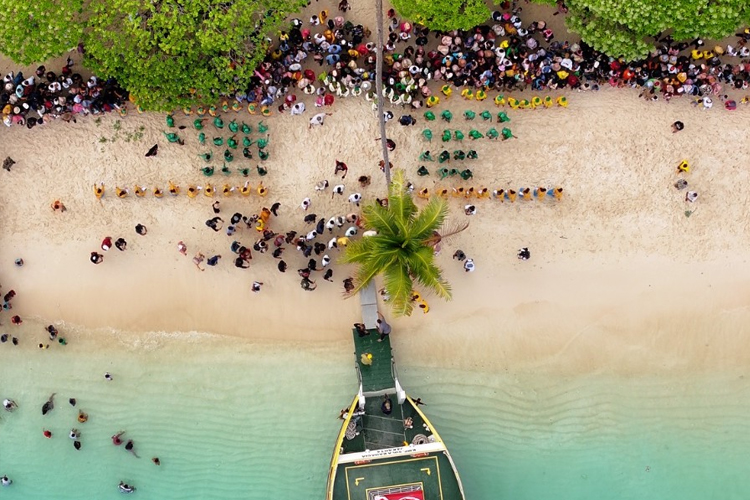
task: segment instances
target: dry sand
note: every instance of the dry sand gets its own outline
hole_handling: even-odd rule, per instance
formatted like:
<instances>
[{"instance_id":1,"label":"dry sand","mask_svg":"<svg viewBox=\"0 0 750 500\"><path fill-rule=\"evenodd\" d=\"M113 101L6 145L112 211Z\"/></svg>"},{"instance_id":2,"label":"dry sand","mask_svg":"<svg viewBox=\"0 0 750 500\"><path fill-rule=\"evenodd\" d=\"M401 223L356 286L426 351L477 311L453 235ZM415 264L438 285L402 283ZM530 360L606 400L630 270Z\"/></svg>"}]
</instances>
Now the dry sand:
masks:
<instances>
[{"instance_id":1,"label":"dry sand","mask_svg":"<svg viewBox=\"0 0 750 500\"><path fill-rule=\"evenodd\" d=\"M430 298L431 312L393 321L398 357L414 364L557 374L604 372L631 374L729 369L748 364L749 229L748 163L750 159L750 109L699 111L685 101L646 103L632 91L604 90L595 94L570 93L570 108L508 111L516 141L466 140L463 149L476 148L480 159L466 163L476 175L472 181L437 182L437 163L427 163L431 177L416 176L419 152L428 147L421 135L425 120L407 129L391 121L388 134L399 144L391 159L417 186L486 186L490 189L561 185L566 190L563 201L505 203L480 199L468 230L446 244L438 260L455 289L452 303ZM202 331L262 341L348 342L350 325L358 319L358 299L343 300L341 281L350 272L337 264L333 284L318 278L319 289L312 294L300 290L295 270L307 262L293 248L287 249L288 272L282 276L270 255L255 255L250 270L234 269L228 248L233 238L251 244L256 235L246 230L234 238L208 230L203 221L213 216L209 197L115 198L113 186L187 184L205 185L199 153L220 148L199 145L189 117L176 116L187 145L167 144L163 115L129 113L128 117L80 118L76 124L55 123L29 130L19 127L0 130L0 156L17 160L11 172L0 171L0 274L4 287L18 290L13 312L47 321L62 320L89 328L111 327L128 331ZM299 204L306 195L314 199L310 212L327 217L351 212L347 199L314 192L314 184L324 178L335 184L334 159L348 162L347 195L357 190L358 175L373 175L373 184L362 191L366 201L385 194L385 183L378 168L378 128L368 101L339 99L323 127L307 130L308 119L316 111L309 98L304 116L277 115L267 120L271 135L267 198L219 197L225 221L236 211L249 214L280 200L281 216L271 224L276 231L307 230ZM463 109L497 111L489 99L483 104L453 98L446 105L455 113L454 123L432 122L432 151L440 151L439 134L444 128L485 131L490 125L462 120ZM681 159L689 159L693 171L685 177L701 198L690 207L673 186ZM102 265L93 266L87 258L106 235L128 239L128 251L109 250ZM189 259L196 251L224 256L219 266L199 273ZM459 247L476 261L477 271L468 275L450 255ZM452 221L464 221L463 199L450 199ZM214 185L244 183L239 173L225 179L217 166ZM92 184L103 181L110 189L102 203L93 196ZM526 245L533 252L530 262L517 261L515 252ZM54 214L48 205L59 197L69 211ZM145 158L144 153L156 142L161 146L157 158ZM686 130L672 135L669 125L680 118ZM260 295L249 291L253 279L266 283ZM134 233L135 224L144 223L150 231L144 238ZM189 258L176 252L179 239L188 244ZM259 119L242 112L237 117L255 126ZM26 259L23 269L12 265L16 256ZM239 150L232 168L244 164ZM254 171L249 178L256 186L260 178ZM215 136L212 125L207 125L206 136Z\"/></svg>"}]
</instances>

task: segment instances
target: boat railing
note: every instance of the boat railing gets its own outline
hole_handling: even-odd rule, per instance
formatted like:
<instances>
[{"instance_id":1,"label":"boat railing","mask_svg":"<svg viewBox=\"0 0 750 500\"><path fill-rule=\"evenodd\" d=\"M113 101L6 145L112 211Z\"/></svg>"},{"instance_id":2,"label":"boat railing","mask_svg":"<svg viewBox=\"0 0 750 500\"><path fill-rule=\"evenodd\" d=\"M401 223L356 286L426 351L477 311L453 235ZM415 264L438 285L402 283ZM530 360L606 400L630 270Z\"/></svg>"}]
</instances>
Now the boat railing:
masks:
<instances>
[{"instance_id":1,"label":"boat railing","mask_svg":"<svg viewBox=\"0 0 750 500\"><path fill-rule=\"evenodd\" d=\"M391 371L393 380L394 380L398 404L403 404L406 399L406 395L405 392L401 386L398 377L397 369L396 368L395 359L391 356Z\"/></svg>"}]
</instances>

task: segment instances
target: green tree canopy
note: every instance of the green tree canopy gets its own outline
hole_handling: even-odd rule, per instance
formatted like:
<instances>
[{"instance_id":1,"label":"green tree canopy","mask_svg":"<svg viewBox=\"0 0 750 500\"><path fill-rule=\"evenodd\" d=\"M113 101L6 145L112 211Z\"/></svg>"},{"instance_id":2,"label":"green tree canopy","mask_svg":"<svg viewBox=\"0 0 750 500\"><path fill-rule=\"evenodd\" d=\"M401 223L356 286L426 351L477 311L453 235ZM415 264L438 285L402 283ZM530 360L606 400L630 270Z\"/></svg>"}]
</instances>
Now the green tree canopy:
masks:
<instances>
[{"instance_id":1,"label":"green tree canopy","mask_svg":"<svg viewBox=\"0 0 750 500\"><path fill-rule=\"evenodd\" d=\"M653 43L648 39L670 29L675 40L687 40L697 37L719 39L734 33L737 28L750 22L750 2L744 0L566 0L565 4L569 10L567 21L568 28L580 34L583 40L596 49L615 57L623 57L628 60L638 59L646 56L653 48ZM555 0L541 0L545 3L555 4Z\"/></svg>"},{"instance_id":2,"label":"green tree canopy","mask_svg":"<svg viewBox=\"0 0 750 500\"><path fill-rule=\"evenodd\" d=\"M447 214L447 204L440 198L433 198L420 212L406 188L403 170L396 170L389 188L388 207L382 207L379 203L373 202L363 207L363 219L365 230L377 231L377 235L364 237L349 244L342 259L343 263L351 263L359 265L355 277L355 292L366 286L378 275L383 274L385 288L390 297L390 303L395 315L410 315L413 309L412 293L415 282L445 299L451 299L450 285L442 276L441 270L435 265L433 244L437 241L435 234L442 226Z\"/></svg>"},{"instance_id":3,"label":"green tree canopy","mask_svg":"<svg viewBox=\"0 0 750 500\"><path fill-rule=\"evenodd\" d=\"M393 5L400 15L435 30L446 31L457 29L467 30L486 22L490 16L490 12L484 0L392 0Z\"/></svg>"},{"instance_id":4,"label":"green tree canopy","mask_svg":"<svg viewBox=\"0 0 750 500\"><path fill-rule=\"evenodd\" d=\"M35 62L42 62L62 54L66 51L77 46L81 40L83 29L81 14L83 7L83 0L0 0L0 53L23 65L29 65Z\"/></svg>"},{"instance_id":5,"label":"green tree canopy","mask_svg":"<svg viewBox=\"0 0 750 500\"><path fill-rule=\"evenodd\" d=\"M117 78L144 108L167 111L203 99L207 102L216 101L220 92L230 92L246 86L259 62L265 57L268 45L266 37L283 23L286 16L304 6L305 0L102 0L93 4L85 35L86 51L85 65L98 75Z\"/></svg>"}]
</instances>

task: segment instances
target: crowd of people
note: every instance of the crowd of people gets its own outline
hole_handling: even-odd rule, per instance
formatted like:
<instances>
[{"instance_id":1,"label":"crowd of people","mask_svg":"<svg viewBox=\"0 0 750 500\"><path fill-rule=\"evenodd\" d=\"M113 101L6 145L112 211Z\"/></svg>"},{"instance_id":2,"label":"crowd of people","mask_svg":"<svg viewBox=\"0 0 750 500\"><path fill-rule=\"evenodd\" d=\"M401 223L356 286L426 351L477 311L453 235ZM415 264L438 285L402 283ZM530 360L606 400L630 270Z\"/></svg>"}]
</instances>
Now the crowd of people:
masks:
<instances>
[{"instance_id":1,"label":"crowd of people","mask_svg":"<svg viewBox=\"0 0 750 500\"><path fill-rule=\"evenodd\" d=\"M81 75L72 71L73 62L69 57L59 74L48 70L43 65L37 68L34 75L27 77L21 72L11 72L4 76L2 89L0 89L0 104L3 122L7 126L16 125L24 125L30 129L58 118L67 122L76 121L77 115L99 114L116 110L124 112L124 105L128 98L128 92L121 88L114 79L103 81L94 76L85 81Z\"/></svg>"}]
</instances>

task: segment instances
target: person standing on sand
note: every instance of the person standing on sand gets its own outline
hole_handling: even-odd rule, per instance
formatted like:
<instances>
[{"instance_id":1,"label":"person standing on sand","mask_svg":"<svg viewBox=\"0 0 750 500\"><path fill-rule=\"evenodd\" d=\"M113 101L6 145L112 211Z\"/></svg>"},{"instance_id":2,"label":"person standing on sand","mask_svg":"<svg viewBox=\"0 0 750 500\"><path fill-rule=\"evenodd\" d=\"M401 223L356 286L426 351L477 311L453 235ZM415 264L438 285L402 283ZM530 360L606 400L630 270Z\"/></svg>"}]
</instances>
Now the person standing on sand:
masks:
<instances>
[{"instance_id":1,"label":"person standing on sand","mask_svg":"<svg viewBox=\"0 0 750 500\"><path fill-rule=\"evenodd\" d=\"M111 248L112 244L112 239L109 235L103 239L103 240L101 244L101 249L105 251L107 251Z\"/></svg>"},{"instance_id":2,"label":"person standing on sand","mask_svg":"<svg viewBox=\"0 0 750 500\"><path fill-rule=\"evenodd\" d=\"M147 228L143 225L142 224L138 224L135 226L135 230L137 234L142 235L146 235L147 233Z\"/></svg>"},{"instance_id":3,"label":"person standing on sand","mask_svg":"<svg viewBox=\"0 0 750 500\"><path fill-rule=\"evenodd\" d=\"M177 247L178 251L182 254L186 256L187 256L187 247L184 243L183 241L179 241Z\"/></svg>"},{"instance_id":4,"label":"person standing on sand","mask_svg":"<svg viewBox=\"0 0 750 500\"><path fill-rule=\"evenodd\" d=\"M54 200L51 205L51 207L55 212L60 211L60 212L64 212L67 210L64 204L59 200Z\"/></svg>"},{"instance_id":5,"label":"person standing on sand","mask_svg":"<svg viewBox=\"0 0 750 500\"><path fill-rule=\"evenodd\" d=\"M343 172L342 179L343 180L346 176L348 172L348 167L345 163L335 159L336 163L334 174L334 175L338 175L339 172Z\"/></svg>"},{"instance_id":6,"label":"person standing on sand","mask_svg":"<svg viewBox=\"0 0 750 500\"><path fill-rule=\"evenodd\" d=\"M125 239L123 238L118 238L115 242L115 246L118 250L123 251L125 251L127 247L127 243Z\"/></svg>"},{"instance_id":7,"label":"person standing on sand","mask_svg":"<svg viewBox=\"0 0 750 500\"><path fill-rule=\"evenodd\" d=\"M205 255L199 252L193 257L192 261L200 271L204 271L206 270L199 265L204 261L205 257Z\"/></svg>"},{"instance_id":8,"label":"person standing on sand","mask_svg":"<svg viewBox=\"0 0 750 500\"><path fill-rule=\"evenodd\" d=\"M263 282L254 281L251 288L254 293L259 293L263 284Z\"/></svg>"},{"instance_id":9,"label":"person standing on sand","mask_svg":"<svg viewBox=\"0 0 750 500\"><path fill-rule=\"evenodd\" d=\"M90 257L90 261L94 264L99 264L104 261L103 260L103 255L98 253L94 251L95 252L91 252Z\"/></svg>"},{"instance_id":10,"label":"person standing on sand","mask_svg":"<svg viewBox=\"0 0 750 500\"><path fill-rule=\"evenodd\" d=\"M308 129L311 129L313 125L321 126L324 125L324 121L327 115L331 117L332 113L318 113L311 118L309 124Z\"/></svg>"},{"instance_id":11,"label":"person standing on sand","mask_svg":"<svg viewBox=\"0 0 750 500\"><path fill-rule=\"evenodd\" d=\"M216 255L207 259L206 264L210 266L215 266L217 265L219 260L221 257L221 255Z\"/></svg>"}]
</instances>

